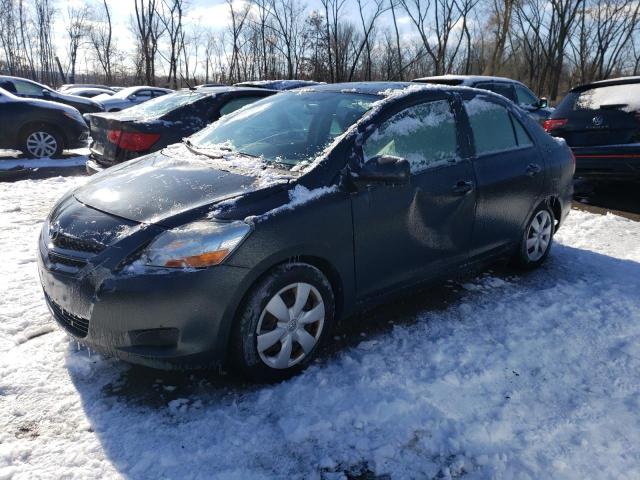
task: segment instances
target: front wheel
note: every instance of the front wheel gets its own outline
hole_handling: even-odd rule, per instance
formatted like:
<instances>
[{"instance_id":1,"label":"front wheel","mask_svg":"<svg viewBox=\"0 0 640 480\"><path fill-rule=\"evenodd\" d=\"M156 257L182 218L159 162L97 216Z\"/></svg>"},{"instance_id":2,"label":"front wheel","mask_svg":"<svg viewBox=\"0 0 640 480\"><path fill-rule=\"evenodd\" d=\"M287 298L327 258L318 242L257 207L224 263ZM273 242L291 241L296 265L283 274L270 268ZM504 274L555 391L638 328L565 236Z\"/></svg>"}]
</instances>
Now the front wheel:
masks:
<instances>
[{"instance_id":1,"label":"front wheel","mask_svg":"<svg viewBox=\"0 0 640 480\"><path fill-rule=\"evenodd\" d=\"M311 265L297 263L278 266L252 289L236 321L231 341L231 354L232 366L247 376L260 381L273 381L285 379L305 368L317 354L318 350L329 334L333 325L334 315L334 297L330 284L321 271Z\"/></svg>"},{"instance_id":2,"label":"front wheel","mask_svg":"<svg viewBox=\"0 0 640 480\"><path fill-rule=\"evenodd\" d=\"M535 268L542 264L548 255L552 244L555 227L555 220L552 210L546 205L541 205L533 214L526 226L523 233L518 251L515 257L515 261L516 265L522 268L529 269Z\"/></svg>"},{"instance_id":3,"label":"front wheel","mask_svg":"<svg viewBox=\"0 0 640 480\"><path fill-rule=\"evenodd\" d=\"M46 125L40 125L42 126L32 127L25 131L22 137L22 152L29 158L49 158L61 155L64 147L62 138L56 130Z\"/></svg>"}]
</instances>

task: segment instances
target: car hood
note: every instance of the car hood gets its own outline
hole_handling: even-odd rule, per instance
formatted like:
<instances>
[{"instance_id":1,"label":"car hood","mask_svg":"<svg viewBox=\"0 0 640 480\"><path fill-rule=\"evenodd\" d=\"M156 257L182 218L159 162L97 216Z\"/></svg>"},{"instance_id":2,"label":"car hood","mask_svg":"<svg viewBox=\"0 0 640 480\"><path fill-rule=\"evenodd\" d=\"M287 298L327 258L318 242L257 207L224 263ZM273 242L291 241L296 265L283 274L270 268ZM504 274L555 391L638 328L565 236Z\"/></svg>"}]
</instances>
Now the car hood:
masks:
<instances>
[{"instance_id":1,"label":"car hood","mask_svg":"<svg viewBox=\"0 0 640 480\"><path fill-rule=\"evenodd\" d=\"M98 103L91 99L75 95L64 93L57 92L58 98L64 100L90 106L98 106Z\"/></svg>"},{"instance_id":2,"label":"car hood","mask_svg":"<svg viewBox=\"0 0 640 480\"><path fill-rule=\"evenodd\" d=\"M107 213L138 222L163 224L169 218L197 208L210 206L222 200L262 188L270 184L289 181L287 177L271 174L265 183L264 164L258 166L250 159L243 159L250 168L238 168L237 158L210 159L206 156L193 154L182 145L178 144L158 152L110 168L95 176L86 184L74 192L75 198L84 204Z\"/></svg>"}]
</instances>

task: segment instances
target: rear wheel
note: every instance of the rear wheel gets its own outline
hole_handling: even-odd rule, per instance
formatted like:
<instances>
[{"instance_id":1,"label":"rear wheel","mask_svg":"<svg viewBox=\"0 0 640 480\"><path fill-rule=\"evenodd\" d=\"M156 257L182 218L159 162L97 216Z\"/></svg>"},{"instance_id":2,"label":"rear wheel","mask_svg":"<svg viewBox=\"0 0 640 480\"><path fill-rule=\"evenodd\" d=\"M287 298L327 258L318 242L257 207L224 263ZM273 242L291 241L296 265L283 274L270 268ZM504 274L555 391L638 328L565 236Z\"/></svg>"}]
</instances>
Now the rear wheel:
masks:
<instances>
[{"instance_id":1,"label":"rear wheel","mask_svg":"<svg viewBox=\"0 0 640 480\"><path fill-rule=\"evenodd\" d=\"M232 338L231 352L233 367L256 380L271 381L284 379L304 369L315 357L319 348L329 334L333 324L334 314L334 298L330 284L324 275L316 268L310 265L298 263L278 266L252 289L236 321Z\"/></svg>"},{"instance_id":2,"label":"rear wheel","mask_svg":"<svg viewBox=\"0 0 640 480\"><path fill-rule=\"evenodd\" d=\"M546 205L541 205L533 214L526 226L522 237L520 246L515 258L515 263L522 268L530 269L535 268L544 262L549 253L552 244L555 227L555 220L552 210Z\"/></svg>"},{"instance_id":3,"label":"rear wheel","mask_svg":"<svg viewBox=\"0 0 640 480\"><path fill-rule=\"evenodd\" d=\"M53 128L47 125L41 125L29 128L23 133L22 140L22 150L25 155L30 158L42 158L59 156L62 152L64 147L62 136Z\"/></svg>"}]
</instances>

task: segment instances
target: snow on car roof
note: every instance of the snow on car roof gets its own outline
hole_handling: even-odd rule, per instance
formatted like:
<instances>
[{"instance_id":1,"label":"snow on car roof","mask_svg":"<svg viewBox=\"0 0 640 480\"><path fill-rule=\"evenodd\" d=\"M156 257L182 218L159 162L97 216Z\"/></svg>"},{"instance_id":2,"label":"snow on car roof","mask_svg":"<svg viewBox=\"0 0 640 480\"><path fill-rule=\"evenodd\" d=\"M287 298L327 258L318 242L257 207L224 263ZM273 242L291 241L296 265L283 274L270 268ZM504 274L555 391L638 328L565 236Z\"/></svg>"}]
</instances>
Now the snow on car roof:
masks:
<instances>
[{"instance_id":1,"label":"snow on car roof","mask_svg":"<svg viewBox=\"0 0 640 480\"><path fill-rule=\"evenodd\" d=\"M486 81L501 81L513 83L522 83L510 78L495 76L469 75L458 75L448 74L446 75L423 77L412 80L412 82L425 83L432 81L452 81L459 80L461 85L467 85L478 82Z\"/></svg>"}]
</instances>

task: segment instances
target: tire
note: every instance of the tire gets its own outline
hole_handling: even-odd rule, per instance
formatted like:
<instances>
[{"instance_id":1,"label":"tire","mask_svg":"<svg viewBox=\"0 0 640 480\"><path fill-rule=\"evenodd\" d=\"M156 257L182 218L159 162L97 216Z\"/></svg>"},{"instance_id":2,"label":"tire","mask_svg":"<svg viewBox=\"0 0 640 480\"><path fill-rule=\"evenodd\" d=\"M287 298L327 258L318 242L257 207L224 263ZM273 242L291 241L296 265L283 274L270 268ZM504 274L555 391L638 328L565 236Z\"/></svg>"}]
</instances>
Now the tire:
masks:
<instances>
[{"instance_id":1,"label":"tire","mask_svg":"<svg viewBox=\"0 0 640 480\"><path fill-rule=\"evenodd\" d=\"M24 155L28 158L54 158L60 156L64 149L64 141L62 136L55 128L45 124L30 126L22 132L21 141L21 149Z\"/></svg>"},{"instance_id":2,"label":"tire","mask_svg":"<svg viewBox=\"0 0 640 480\"><path fill-rule=\"evenodd\" d=\"M273 382L288 378L304 369L315 357L319 349L329 336L334 323L335 301L330 283L319 269L301 262L278 266L252 288L237 317L232 332L230 350L231 368L255 381Z\"/></svg>"},{"instance_id":3,"label":"tire","mask_svg":"<svg viewBox=\"0 0 640 480\"><path fill-rule=\"evenodd\" d=\"M546 259L552 246L555 227L555 218L552 210L548 205L544 204L536 209L527 223L523 232L518 250L514 258L514 262L517 267L524 269L533 269L539 267Z\"/></svg>"}]
</instances>

